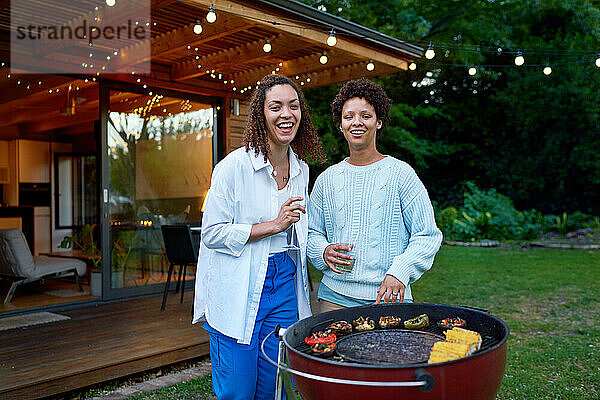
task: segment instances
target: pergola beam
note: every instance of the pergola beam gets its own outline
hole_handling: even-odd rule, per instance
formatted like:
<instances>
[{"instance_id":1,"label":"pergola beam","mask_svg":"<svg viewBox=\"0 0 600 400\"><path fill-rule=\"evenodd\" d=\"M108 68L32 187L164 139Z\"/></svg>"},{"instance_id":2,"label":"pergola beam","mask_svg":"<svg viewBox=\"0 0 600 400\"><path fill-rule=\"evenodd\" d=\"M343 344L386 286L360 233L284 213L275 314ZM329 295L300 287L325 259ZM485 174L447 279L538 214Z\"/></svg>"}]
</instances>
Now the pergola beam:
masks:
<instances>
[{"instance_id":1,"label":"pergola beam","mask_svg":"<svg viewBox=\"0 0 600 400\"><path fill-rule=\"evenodd\" d=\"M396 72L398 72L398 68L383 64L375 64L375 68L371 71L366 70L364 62L359 62L354 64L337 67L313 74L309 75L311 79L310 82L305 82L301 87L301 89L331 85L335 83L365 77L369 77Z\"/></svg>"},{"instance_id":2,"label":"pergola beam","mask_svg":"<svg viewBox=\"0 0 600 400\"><path fill-rule=\"evenodd\" d=\"M178 29L174 30L125 48L121 49L120 53L114 60L113 68L122 71L139 63L148 61L187 49L188 46L197 47L202 44L248 29L257 25L253 22L245 22L239 18L235 18L230 16L225 16L219 19L219 23L211 24L207 23L203 24L203 31L199 36L193 32L193 24L189 24Z\"/></svg>"},{"instance_id":3,"label":"pergola beam","mask_svg":"<svg viewBox=\"0 0 600 400\"><path fill-rule=\"evenodd\" d=\"M207 55L196 60L187 61L176 66L172 70L171 75L171 79L178 81L189 79L207 74L207 70L215 70L219 72L230 70L236 66L259 61L277 59L272 63L277 64L279 59L284 59L289 52L298 50L299 46L302 47L305 43L298 40L285 34L281 34L267 38L274 48L280 49L276 54L263 52L264 39L258 40L243 45L228 49L212 54Z\"/></svg>"},{"instance_id":4,"label":"pergola beam","mask_svg":"<svg viewBox=\"0 0 600 400\"><path fill-rule=\"evenodd\" d=\"M336 51L328 51L328 63L322 64L318 61L322 54L321 52L294 59L283 61L278 73L289 76L301 75L305 75L309 73L315 73L336 67L346 65L350 63L357 63L357 59L342 52ZM239 87L245 87L249 85L253 85L263 77L272 72L273 67L265 67L247 71L233 75L232 78L238 83Z\"/></svg>"}]
</instances>

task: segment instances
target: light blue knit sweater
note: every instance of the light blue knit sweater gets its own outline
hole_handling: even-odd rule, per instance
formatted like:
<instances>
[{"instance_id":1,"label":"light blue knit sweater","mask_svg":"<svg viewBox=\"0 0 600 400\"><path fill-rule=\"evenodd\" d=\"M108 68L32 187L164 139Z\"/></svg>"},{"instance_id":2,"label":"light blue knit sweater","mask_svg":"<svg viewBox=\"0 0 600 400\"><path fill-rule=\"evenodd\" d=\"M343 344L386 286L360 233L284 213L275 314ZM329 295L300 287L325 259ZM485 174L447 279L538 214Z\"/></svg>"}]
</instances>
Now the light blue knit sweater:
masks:
<instances>
[{"instance_id":1,"label":"light blue knit sweater","mask_svg":"<svg viewBox=\"0 0 600 400\"><path fill-rule=\"evenodd\" d=\"M436 227L433 209L425 187L409 164L388 156L381 160L366 166L355 166L343 161L330 167L317 178L312 191L308 210L309 220L309 229L307 255L316 268L324 271L323 284L338 293L360 299L374 300L377 296L377 291L387 273L393 275L406 286L405 298L412 299L410 284L419 279L431 266L442 241L442 232ZM324 261L323 253L326 246L333 243L355 243L356 261L352 272L340 274L331 271Z\"/></svg>"}]
</instances>

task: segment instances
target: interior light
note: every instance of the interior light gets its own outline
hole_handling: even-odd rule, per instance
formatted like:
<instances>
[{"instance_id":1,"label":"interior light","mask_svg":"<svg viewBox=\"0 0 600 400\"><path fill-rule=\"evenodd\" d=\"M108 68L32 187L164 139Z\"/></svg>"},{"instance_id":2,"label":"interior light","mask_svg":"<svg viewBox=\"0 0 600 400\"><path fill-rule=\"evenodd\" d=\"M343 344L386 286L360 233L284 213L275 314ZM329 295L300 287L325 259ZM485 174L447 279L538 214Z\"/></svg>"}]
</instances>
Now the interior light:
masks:
<instances>
[{"instance_id":1,"label":"interior light","mask_svg":"<svg viewBox=\"0 0 600 400\"><path fill-rule=\"evenodd\" d=\"M334 29L332 29L327 40L327 44L332 47L333 46L335 46L337 42Z\"/></svg>"},{"instance_id":2,"label":"interior light","mask_svg":"<svg viewBox=\"0 0 600 400\"><path fill-rule=\"evenodd\" d=\"M408 67L409 69L413 71L416 70L417 66L416 63L412 62L411 62Z\"/></svg>"},{"instance_id":3,"label":"interior light","mask_svg":"<svg viewBox=\"0 0 600 400\"><path fill-rule=\"evenodd\" d=\"M199 20L197 20L196 23L193 28L193 32L196 34L201 34L202 30L202 27Z\"/></svg>"},{"instance_id":4,"label":"interior light","mask_svg":"<svg viewBox=\"0 0 600 400\"><path fill-rule=\"evenodd\" d=\"M206 20L210 23L214 23L215 22L217 17L215 11L214 7L212 4L209 8L209 11L206 16Z\"/></svg>"},{"instance_id":5,"label":"interior light","mask_svg":"<svg viewBox=\"0 0 600 400\"><path fill-rule=\"evenodd\" d=\"M269 40L266 40L265 44L263 46L263 51L267 53L271 51L272 47Z\"/></svg>"},{"instance_id":6,"label":"interior light","mask_svg":"<svg viewBox=\"0 0 600 400\"><path fill-rule=\"evenodd\" d=\"M473 76L477 74L477 69L474 67L470 67L468 70L469 75Z\"/></svg>"},{"instance_id":7,"label":"interior light","mask_svg":"<svg viewBox=\"0 0 600 400\"><path fill-rule=\"evenodd\" d=\"M372 60L369 60L369 61L366 66L366 69L369 71L373 71L375 67L374 62L373 64Z\"/></svg>"},{"instance_id":8,"label":"interior light","mask_svg":"<svg viewBox=\"0 0 600 400\"><path fill-rule=\"evenodd\" d=\"M435 51L434 51L432 43L430 43L428 48L426 52L425 53L425 57L428 59L433 59L435 56Z\"/></svg>"},{"instance_id":9,"label":"interior light","mask_svg":"<svg viewBox=\"0 0 600 400\"><path fill-rule=\"evenodd\" d=\"M516 56L514 61L515 65L519 66L523 65L525 60L523 56L521 51L520 50L517 52L517 56Z\"/></svg>"},{"instance_id":10,"label":"interior light","mask_svg":"<svg viewBox=\"0 0 600 400\"><path fill-rule=\"evenodd\" d=\"M328 58L325 52L323 52L319 59L319 62L322 64L326 64L328 62ZM298 79L298 77L295 78Z\"/></svg>"}]
</instances>

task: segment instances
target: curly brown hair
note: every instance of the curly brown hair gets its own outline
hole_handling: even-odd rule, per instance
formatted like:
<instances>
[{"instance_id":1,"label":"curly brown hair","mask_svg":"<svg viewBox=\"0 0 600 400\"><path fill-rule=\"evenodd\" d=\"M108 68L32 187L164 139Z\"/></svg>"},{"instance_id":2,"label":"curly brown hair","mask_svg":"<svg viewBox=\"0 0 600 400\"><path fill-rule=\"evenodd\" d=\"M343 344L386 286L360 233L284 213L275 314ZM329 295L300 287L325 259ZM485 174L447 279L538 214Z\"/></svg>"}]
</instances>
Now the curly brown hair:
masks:
<instances>
[{"instance_id":1,"label":"curly brown hair","mask_svg":"<svg viewBox=\"0 0 600 400\"><path fill-rule=\"evenodd\" d=\"M343 85L331 104L332 115L335 125L340 127L343 107L346 101L353 98L364 98L375 110L376 118L382 122L381 128L376 131L378 136L389 121L389 112L392 102L384 90L381 86L365 78L348 81Z\"/></svg>"},{"instance_id":2,"label":"curly brown hair","mask_svg":"<svg viewBox=\"0 0 600 400\"><path fill-rule=\"evenodd\" d=\"M293 150L301 160L306 161L308 156L314 160L322 163L326 161L326 157L322 147L317 133L312 123L308 107L301 92L293 81L289 78L285 76L277 74L269 74L262 79L259 85L255 89L250 102L248 119L244 134L243 142L247 151L252 147L257 155L262 151L266 162L267 158L270 154L270 150L267 138L268 136L265 121L264 106L267 91L273 87L279 85L290 85L296 92L299 99L301 114L300 122L297 133L291 144Z\"/></svg>"}]
</instances>

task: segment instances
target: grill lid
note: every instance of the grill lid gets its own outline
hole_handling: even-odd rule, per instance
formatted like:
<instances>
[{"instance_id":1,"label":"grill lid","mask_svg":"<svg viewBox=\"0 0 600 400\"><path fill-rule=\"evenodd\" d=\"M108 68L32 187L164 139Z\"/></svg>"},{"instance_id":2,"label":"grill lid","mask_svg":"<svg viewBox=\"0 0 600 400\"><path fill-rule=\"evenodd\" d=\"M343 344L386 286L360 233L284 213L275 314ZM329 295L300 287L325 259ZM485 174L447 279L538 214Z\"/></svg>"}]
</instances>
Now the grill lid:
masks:
<instances>
[{"instance_id":1,"label":"grill lid","mask_svg":"<svg viewBox=\"0 0 600 400\"><path fill-rule=\"evenodd\" d=\"M434 343L440 340L444 340L443 336L428 332L415 330L395 329L379 330L356 333L338 339L336 351L342 357L351 362L371 364L387 365L426 363Z\"/></svg>"}]
</instances>

